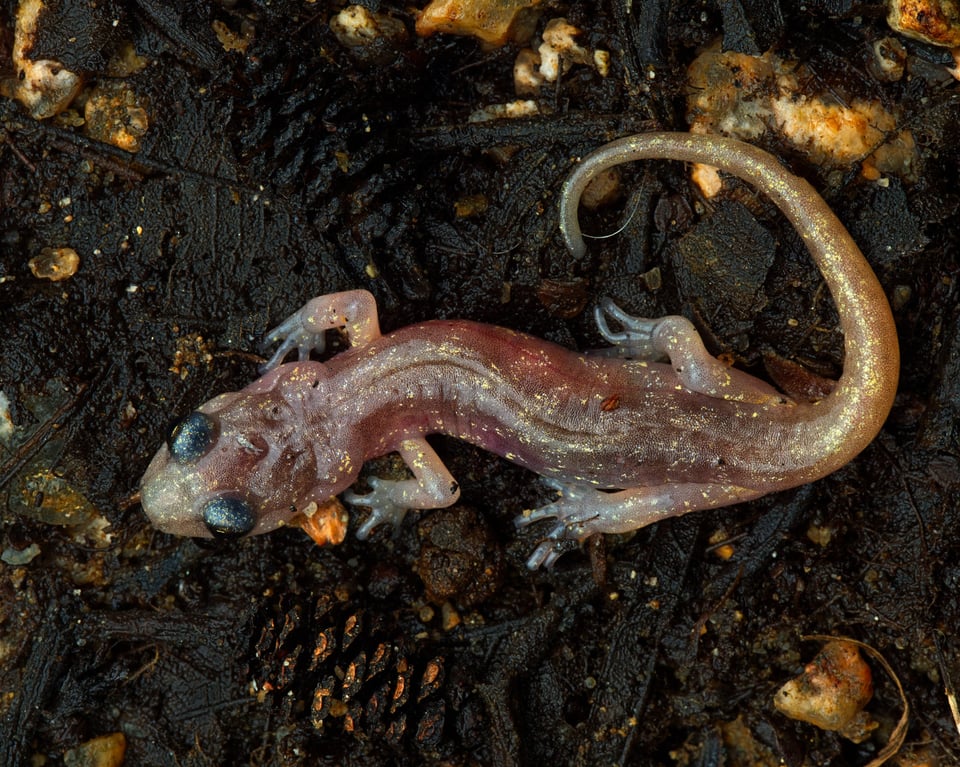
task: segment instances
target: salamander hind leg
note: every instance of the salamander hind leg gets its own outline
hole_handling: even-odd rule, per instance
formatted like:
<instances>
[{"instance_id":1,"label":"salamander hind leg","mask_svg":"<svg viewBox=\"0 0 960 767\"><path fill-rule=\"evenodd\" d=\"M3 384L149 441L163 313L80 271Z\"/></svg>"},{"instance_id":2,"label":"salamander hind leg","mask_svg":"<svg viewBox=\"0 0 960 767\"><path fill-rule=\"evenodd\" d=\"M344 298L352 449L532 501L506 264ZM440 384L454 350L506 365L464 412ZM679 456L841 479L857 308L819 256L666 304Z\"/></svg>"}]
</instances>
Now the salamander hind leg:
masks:
<instances>
[{"instance_id":1,"label":"salamander hind leg","mask_svg":"<svg viewBox=\"0 0 960 767\"><path fill-rule=\"evenodd\" d=\"M366 539L375 528L385 523L398 527L409 509L426 509L447 507L459 499L459 486L436 453L423 438L402 440L397 450L415 478L407 480L387 480L375 477L367 479L372 491L364 494L358 494L351 491L344 494L344 499L350 504L370 507L371 512L357 532L357 538Z\"/></svg>"},{"instance_id":2,"label":"salamander hind leg","mask_svg":"<svg viewBox=\"0 0 960 767\"><path fill-rule=\"evenodd\" d=\"M351 346L364 346L380 336L377 307L373 295L364 289L330 294L314 298L276 327L269 331L264 339L267 344L279 344L274 354L262 368L261 372L266 372L278 366L290 351L297 349L299 361L307 360L311 351L322 353L326 346L326 331L336 329L344 329Z\"/></svg>"},{"instance_id":3,"label":"salamander hind leg","mask_svg":"<svg viewBox=\"0 0 960 767\"><path fill-rule=\"evenodd\" d=\"M524 527L543 520L552 519L557 520L546 536L527 561L528 568L550 567L565 550L560 544L567 540L583 541L595 533L620 533L629 532L664 519L700 509L713 508L739 503L763 495L762 491L730 485L690 483L679 483L606 492L590 486L565 483L546 478L545 482L560 494L559 500L521 515L514 520L517 527Z\"/></svg>"},{"instance_id":4,"label":"salamander hind leg","mask_svg":"<svg viewBox=\"0 0 960 767\"><path fill-rule=\"evenodd\" d=\"M768 406L793 405L791 401L773 387L743 372L730 367L714 357L707 351L698 332L691 322L682 316L670 315L655 319L635 317L625 312L609 298L604 298L595 310L595 317L600 333L614 348L619 356L643 360L668 359L681 384L691 391L717 398ZM616 321L622 328L618 331L612 331L608 323L608 318Z\"/></svg>"}]
</instances>

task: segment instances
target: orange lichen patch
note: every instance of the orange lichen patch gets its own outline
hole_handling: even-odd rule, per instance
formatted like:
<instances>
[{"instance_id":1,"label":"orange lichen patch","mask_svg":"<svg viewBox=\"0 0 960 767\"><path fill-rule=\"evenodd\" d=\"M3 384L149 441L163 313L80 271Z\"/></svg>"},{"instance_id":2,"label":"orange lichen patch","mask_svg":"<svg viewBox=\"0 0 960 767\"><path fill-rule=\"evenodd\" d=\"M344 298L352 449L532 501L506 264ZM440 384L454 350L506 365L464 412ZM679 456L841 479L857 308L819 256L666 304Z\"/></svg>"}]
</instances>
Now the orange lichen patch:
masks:
<instances>
[{"instance_id":1,"label":"orange lichen patch","mask_svg":"<svg viewBox=\"0 0 960 767\"><path fill-rule=\"evenodd\" d=\"M796 100L788 95L773 99L773 116L777 129L794 145L806 151L811 158L820 164L829 162L842 165L854 162L864 157L881 144L896 125L893 115L885 111L880 103L856 100L849 105L827 102L818 97Z\"/></svg>"},{"instance_id":2,"label":"orange lichen patch","mask_svg":"<svg viewBox=\"0 0 960 767\"><path fill-rule=\"evenodd\" d=\"M45 6L44 0L23 0L17 8L12 57L15 76L0 79L0 95L17 100L26 107L33 118L39 120L51 117L63 111L76 96L83 83L79 75L66 69L58 60L32 60L30 55L36 42L38 19Z\"/></svg>"},{"instance_id":3,"label":"orange lichen patch","mask_svg":"<svg viewBox=\"0 0 960 767\"><path fill-rule=\"evenodd\" d=\"M321 505L312 502L290 523L301 528L320 546L328 545L338 545L345 539L348 526L348 515L343 505L337 497L333 497Z\"/></svg>"},{"instance_id":4,"label":"orange lichen patch","mask_svg":"<svg viewBox=\"0 0 960 767\"><path fill-rule=\"evenodd\" d=\"M772 110L770 103L776 94L776 80L781 61L770 53L757 57L731 51L723 53L716 43L704 50L691 64L687 72L688 85L687 116L692 131L702 133L721 133L745 139L756 139L768 130Z\"/></svg>"},{"instance_id":5,"label":"orange lichen patch","mask_svg":"<svg viewBox=\"0 0 960 767\"><path fill-rule=\"evenodd\" d=\"M399 41L407 37L406 28L401 21L386 14L375 13L359 5L348 5L329 21L329 26L339 42L349 48L354 48L372 45L381 40Z\"/></svg>"},{"instance_id":6,"label":"orange lichen patch","mask_svg":"<svg viewBox=\"0 0 960 767\"><path fill-rule=\"evenodd\" d=\"M604 51L593 52L577 44L574 38L580 34L581 30L570 24L564 17L549 20L542 34L543 41L538 50L541 59L540 70L547 82L555 82L560 75L575 64L597 67L603 77L607 75L609 64L609 54ZM599 59L596 54L600 54Z\"/></svg>"},{"instance_id":7,"label":"orange lichen patch","mask_svg":"<svg viewBox=\"0 0 960 767\"><path fill-rule=\"evenodd\" d=\"M891 28L906 36L938 46L954 48L960 47L960 5L954 0L889 0L887 21Z\"/></svg>"},{"instance_id":8,"label":"orange lichen patch","mask_svg":"<svg viewBox=\"0 0 960 767\"><path fill-rule=\"evenodd\" d=\"M554 18L547 23L542 34L542 41L537 50L525 49L520 51L514 65L514 79L515 89L518 95L532 95L537 93L543 84L556 82L560 76L576 65L583 65L593 67L601 77L606 77L609 73L609 52L602 50L592 51L579 45L574 38L581 34L581 30L571 24L564 18Z\"/></svg>"},{"instance_id":9,"label":"orange lichen patch","mask_svg":"<svg viewBox=\"0 0 960 767\"><path fill-rule=\"evenodd\" d=\"M882 146L887 149L882 163L885 171L908 177L912 171L915 151L910 133L898 131L896 116L876 100L856 99L842 102L826 89L814 92L810 86L818 80L802 64L780 58L769 52L759 57L722 50L715 44L699 55L688 69L688 117L691 133L718 133L753 141L771 131L806 155L811 163L824 167L846 167L857 161L867 161L868 177L877 172L878 164L869 157ZM707 197L717 194L722 184L714 169L698 167L694 171L694 179Z\"/></svg>"},{"instance_id":10,"label":"orange lichen patch","mask_svg":"<svg viewBox=\"0 0 960 767\"><path fill-rule=\"evenodd\" d=\"M142 139L146 133L149 126L149 119L144 100L122 81L103 83L92 91L86 102L84 109L84 128L87 135L94 139L117 147L131 153L139 151Z\"/></svg>"},{"instance_id":11,"label":"orange lichen patch","mask_svg":"<svg viewBox=\"0 0 960 767\"><path fill-rule=\"evenodd\" d=\"M832 641L823 646L819 654L804 669L802 674L783 685L775 695L774 704L779 711L788 717L813 724L824 730L835 731L857 743L864 741L877 725L863 709L873 696L872 673L854 643L843 641Z\"/></svg>"},{"instance_id":12,"label":"orange lichen patch","mask_svg":"<svg viewBox=\"0 0 960 767\"><path fill-rule=\"evenodd\" d=\"M29 260L28 265L34 277L55 282L66 280L73 276L79 268L80 260L76 250L63 246L62 248L43 248L38 256Z\"/></svg>"},{"instance_id":13,"label":"orange lichen patch","mask_svg":"<svg viewBox=\"0 0 960 767\"><path fill-rule=\"evenodd\" d=\"M540 0L433 0L418 16L415 27L417 34L424 37L437 33L442 33L474 37L490 47L501 47L509 41L524 42L532 36L536 15L535 7L540 4Z\"/></svg>"}]
</instances>

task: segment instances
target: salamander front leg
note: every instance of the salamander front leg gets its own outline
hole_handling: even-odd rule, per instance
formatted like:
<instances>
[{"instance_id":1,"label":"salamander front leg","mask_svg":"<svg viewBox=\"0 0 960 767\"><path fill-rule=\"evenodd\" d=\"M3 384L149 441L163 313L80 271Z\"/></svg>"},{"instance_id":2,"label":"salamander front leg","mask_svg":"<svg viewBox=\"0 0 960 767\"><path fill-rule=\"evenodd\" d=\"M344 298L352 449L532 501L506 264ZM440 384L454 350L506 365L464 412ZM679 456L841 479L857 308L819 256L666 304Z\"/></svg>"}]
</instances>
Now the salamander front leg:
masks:
<instances>
[{"instance_id":1,"label":"salamander front leg","mask_svg":"<svg viewBox=\"0 0 960 767\"><path fill-rule=\"evenodd\" d=\"M321 296L313 299L279 325L267 333L264 341L269 344L280 343L270 360L261 368L261 373L271 370L279 365L290 351L297 349L299 361L307 360L311 351L322 353L326 346L326 331L334 329L343 329L351 346L364 346L380 336L377 307L373 295L366 290L354 290Z\"/></svg>"},{"instance_id":2,"label":"salamander front leg","mask_svg":"<svg viewBox=\"0 0 960 767\"><path fill-rule=\"evenodd\" d=\"M704 346L699 334L691 322L682 316L670 315L657 319L638 318L626 313L609 298L604 298L595 310L595 318L601 335L614 346L620 356L644 360L668 359L682 385L692 391L716 398L750 403L767 406L791 406L795 404L774 388L751 376L726 365L711 355ZM615 320L621 327L621 331L612 331L608 323L608 318Z\"/></svg>"},{"instance_id":3,"label":"salamander front leg","mask_svg":"<svg viewBox=\"0 0 960 767\"><path fill-rule=\"evenodd\" d=\"M735 504L761 496L763 492L737 486L714 484L680 483L607 492L588 486L564 483L551 479L544 481L559 493L561 499L515 518L516 527L524 527L546 519L556 519L555 523L543 542L537 547L527 561L528 568L533 570L542 566L551 567L562 552L558 544L564 540L582 541L596 533L621 533L633 531L660 520L698 510Z\"/></svg>"},{"instance_id":4,"label":"salamander front leg","mask_svg":"<svg viewBox=\"0 0 960 767\"><path fill-rule=\"evenodd\" d=\"M459 486L436 453L423 438L403 440L397 450L407 466L414 475L414 479L394 481L371 477L368 481L372 491L362 495L349 491L342 496L348 503L371 507L370 515L357 532L357 537L363 540L367 538L374 528L384 523L398 527L409 509L426 509L447 507L456 502L460 496Z\"/></svg>"}]
</instances>

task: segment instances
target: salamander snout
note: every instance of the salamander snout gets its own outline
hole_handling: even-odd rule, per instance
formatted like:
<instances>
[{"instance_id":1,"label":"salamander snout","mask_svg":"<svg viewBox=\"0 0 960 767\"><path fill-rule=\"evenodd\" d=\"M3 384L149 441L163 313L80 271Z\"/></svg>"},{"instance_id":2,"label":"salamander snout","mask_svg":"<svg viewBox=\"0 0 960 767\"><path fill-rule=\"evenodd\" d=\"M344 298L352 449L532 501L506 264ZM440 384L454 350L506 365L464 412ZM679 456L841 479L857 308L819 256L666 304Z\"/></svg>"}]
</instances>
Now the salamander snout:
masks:
<instances>
[{"instance_id":1,"label":"salamander snout","mask_svg":"<svg viewBox=\"0 0 960 767\"><path fill-rule=\"evenodd\" d=\"M262 467L269 474L269 444L254 424L245 430L230 417L231 409L221 407L235 400L235 395L225 395L212 407L191 412L171 425L164 444L147 469L141 485L141 502L146 513L159 529L176 534L227 539L238 538L252 533L264 524L264 499L256 492L255 479Z\"/></svg>"},{"instance_id":2,"label":"salamander snout","mask_svg":"<svg viewBox=\"0 0 960 767\"><path fill-rule=\"evenodd\" d=\"M286 390L269 387L259 391L259 383L253 389L219 396L175 422L167 433L166 440L146 470L141 483L141 503L144 511L156 528L177 535L224 539L233 539L267 532L288 523L310 501L323 502L353 478L344 476L341 485L327 489L328 473L339 479L336 469L345 461L339 453L321 450L303 439L298 429L300 400L295 398L293 406L285 397ZM316 428L309 432L311 441L318 439Z\"/></svg>"},{"instance_id":3,"label":"salamander snout","mask_svg":"<svg viewBox=\"0 0 960 767\"><path fill-rule=\"evenodd\" d=\"M168 451L173 461L182 465L190 465L202 458L216 443L218 435L218 421L201 411L194 411L172 425L166 441ZM212 498L202 505L201 514L203 523L214 538L232 538L244 536L252 531L257 523L257 516L251 504L241 498L226 495Z\"/></svg>"}]
</instances>

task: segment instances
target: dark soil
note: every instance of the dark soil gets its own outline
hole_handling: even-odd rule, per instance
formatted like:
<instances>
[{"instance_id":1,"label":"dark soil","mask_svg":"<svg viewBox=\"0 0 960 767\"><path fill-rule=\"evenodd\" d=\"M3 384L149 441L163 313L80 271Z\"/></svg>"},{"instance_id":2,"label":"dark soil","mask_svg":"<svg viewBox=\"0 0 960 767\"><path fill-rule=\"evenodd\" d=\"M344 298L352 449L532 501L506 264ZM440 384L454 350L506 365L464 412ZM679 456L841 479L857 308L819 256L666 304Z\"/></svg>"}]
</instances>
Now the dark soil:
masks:
<instances>
[{"instance_id":1,"label":"dark soil","mask_svg":"<svg viewBox=\"0 0 960 767\"><path fill-rule=\"evenodd\" d=\"M890 34L881 5L838 0L643 0L545 5L542 21L564 14L583 31L582 44L612 51L608 78L580 66L541 92L539 117L472 124L467 117L481 106L513 100L514 45L487 51L469 37L416 37L407 3L366 2L404 22L409 36L365 53L343 48L328 28L334 4L285 0L208 3L138 0L47 17L48 47L79 39L76 64L93 84L125 40L150 62L128 82L149 104L150 127L136 155L96 142L62 119L34 122L16 102L0 98L0 387L16 430L0 457L0 765L62 764L65 752L101 734L124 733L127 765L628 765L865 764L883 746L902 709L894 684L876 663L870 713L881 725L862 745L777 714L771 698L819 649L806 635L845 635L874 646L901 679L912 711L905 749L943 764L958 763L960 744L948 701L960 672L960 444L960 311L957 304L960 153L960 86L943 72L944 52L907 41L908 73L899 82L879 82L865 65L874 41ZM809 64L819 90L844 86L897 109L919 145L917 181L866 182L855 166L826 175L774 140L758 141L816 184L862 246L894 304L903 357L900 393L885 430L857 460L822 481L732 508L675 519L565 555L551 572L530 573L523 566L540 533L513 529L513 516L551 497L535 476L468 445L440 438L434 444L462 486L462 509L410 516L398 533L319 549L296 529L222 545L162 535L151 528L132 496L171 419L256 378L260 335L315 295L363 286L377 296L384 331L422 319L459 317L505 325L575 348L599 347L591 307L604 294L646 317L682 311L695 320L709 346L762 376L763 355L774 353L835 377L842 366L842 339L829 298L799 239L769 207L700 201L681 165L660 163L623 170L628 201L583 219L590 232L614 231L630 204L638 211L621 236L593 242L582 260L568 256L557 230L557 194L576 157L618 136L654 128L685 130L684 71L699 48L720 35L727 47L750 53L768 49ZM81 268L63 283L36 279L27 264L46 247L76 249ZM701 240L733 242L750 237L715 268L718 288L686 258ZM16 2L0 2L0 76L9 75ZM246 53L224 50L211 27L255 30ZM458 217L453 202L480 194L488 207L476 216ZM641 277L657 266L663 279L655 291ZM451 564L476 576L451 579Z\"/></svg>"}]
</instances>

